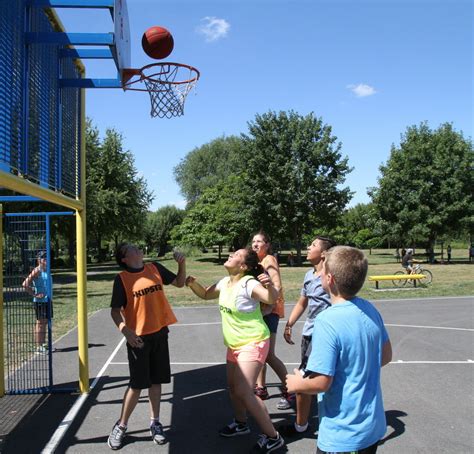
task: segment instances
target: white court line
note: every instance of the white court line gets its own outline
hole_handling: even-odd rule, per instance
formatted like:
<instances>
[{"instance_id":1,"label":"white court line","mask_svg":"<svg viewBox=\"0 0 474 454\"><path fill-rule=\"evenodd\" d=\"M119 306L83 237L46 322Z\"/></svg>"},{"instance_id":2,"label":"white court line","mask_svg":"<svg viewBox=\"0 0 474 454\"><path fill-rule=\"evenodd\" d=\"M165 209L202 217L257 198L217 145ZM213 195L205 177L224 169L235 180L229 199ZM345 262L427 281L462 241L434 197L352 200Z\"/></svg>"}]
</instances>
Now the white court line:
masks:
<instances>
[{"instance_id":1,"label":"white court line","mask_svg":"<svg viewBox=\"0 0 474 454\"><path fill-rule=\"evenodd\" d=\"M474 361L473 361L469 359L468 360L462 361L412 361L398 360L390 362L389 364L474 364Z\"/></svg>"},{"instance_id":2,"label":"white court line","mask_svg":"<svg viewBox=\"0 0 474 454\"><path fill-rule=\"evenodd\" d=\"M395 324L391 324L385 323L385 326L398 327L416 328L427 329L431 329L450 330L463 331L474 332L474 329L465 328L447 327L433 326L413 325Z\"/></svg>"},{"instance_id":3,"label":"white court line","mask_svg":"<svg viewBox=\"0 0 474 454\"><path fill-rule=\"evenodd\" d=\"M188 400L196 398L222 392L226 392L228 390L226 389L217 389L208 392L182 398L182 400Z\"/></svg>"},{"instance_id":4,"label":"white court line","mask_svg":"<svg viewBox=\"0 0 474 454\"><path fill-rule=\"evenodd\" d=\"M66 432L72 423L91 392L111 362L126 339L124 337L119 343L97 375L90 387L89 393L82 394L76 401L73 406L61 422L46 446L41 452L43 454L50 454L54 453L58 445L64 436Z\"/></svg>"},{"instance_id":5,"label":"white court line","mask_svg":"<svg viewBox=\"0 0 474 454\"><path fill-rule=\"evenodd\" d=\"M474 299L474 295L466 295L464 296L459 296L445 297L441 296L437 297L398 298L388 299L370 299L370 301L380 303L400 302L408 301L406 302L415 301L428 302L433 300L436 301L444 300L469 299ZM205 309L210 309L217 310L217 303L213 304L194 306L174 306L173 309L176 310L182 310ZM296 302L285 302L285 306L293 306L297 303Z\"/></svg>"},{"instance_id":6,"label":"white court line","mask_svg":"<svg viewBox=\"0 0 474 454\"><path fill-rule=\"evenodd\" d=\"M447 327L433 326L415 325L397 324L393 324L385 323L385 326L398 327L412 328L429 329L452 330L463 331L474 332L474 329L466 328ZM181 327L198 326L221 325L220 321L216 322L207 322L175 324L174 327ZM298 324L305 323L305 320L300 320L296 322ZM278 323L286 323L286 320L282 320Z\"/></svg>"},{"instance_id":7,"label":"white court line","mask_svg":"<svg viewBox=\"0 0 474 454\"><path fill-rule=\"evenodd\" d=\"M474 364L474 360L468 359L466 360L457 360L449 361L451 360L435 361L413 360L395 360L390 362L389 364L449 364ZM171 362L170 365L187 366L204 366L221 365L225 365L225 362ZM287 366L299 366L301 362L283 362ZM111 362L110 365L124 365L128 366L128 362Z\"/></svg>"}]
</instances>

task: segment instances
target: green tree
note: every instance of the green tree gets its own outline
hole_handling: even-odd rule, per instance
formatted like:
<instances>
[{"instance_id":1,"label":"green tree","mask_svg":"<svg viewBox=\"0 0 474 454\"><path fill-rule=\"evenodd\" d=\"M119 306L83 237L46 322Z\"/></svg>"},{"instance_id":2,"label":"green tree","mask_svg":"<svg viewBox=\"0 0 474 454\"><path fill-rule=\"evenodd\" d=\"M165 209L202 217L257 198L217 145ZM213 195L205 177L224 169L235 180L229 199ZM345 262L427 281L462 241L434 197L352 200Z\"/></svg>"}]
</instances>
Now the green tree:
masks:
<instances>
[{"instance_id":1,"label":"green tree","mask_svg":"<svg viewBox=\"0 0 474 454\"><path fill-rule=\"evenodd\" d=\"M407 246L422 241L429 247L434 248L435 240L444 234L457 234L461 229L472 233L474 224L474 183L473 168L474 156L472 142L464 138L462 133L455 131L450 123L445 123L435 130L430 129L426 123L422 123L418 126L410 126L402 137L400 145L392 147L390 156L386 164L380 167L379 186L370 190L370 194L377 209L378 215L385 225L387 235L398 238Z\"/></svg>"},{"instance_id":2,"label":"green tree","mask_svg":"<svg viewBox=\"0 0 474 454\"><path fill-rule=\"evenodd\" d=\"M371 248L381 245L383 241L383 233L381 233L380 225L377 215L375 206L372 204L358 204L346 210L341 219L345 232L345 242L352 244L360 248Z\"/></svg>"},{"instance_id":3,"label":"green tree","mask_svg":"<svg viewBox=\"0 0 474 454\"><path fill-rule=\"evenodd\" d=\"M165 206L158 209L156 212L148 212L145 229L145 239L147 246L151 249L159 249L160 253L166 252L166 249L171 238L171 232L174 227L181 224L185 215L185 211L173 206Z\"/></svg>"},{"instance_id":4,"label":"green tree","mask_svg":"<svg viewBox=\"0 0 474 454\"><path fill-rule=\"evenodd\" d=\"M215 186L219 182L226 179L230 174L238 174L243 170L245 163L241 158L243 143L241 138L234 136L221 137L214 140L191 151L174 169L174 175L183 195L190 206L194 204L205 189Z\"/></svg>"},{"instance_id":5,"label":"green tree","mask_svg":"<svg viewBox=\"0 0 474 454\"><path fill-rule=\"evenodd\" d=\"M134 164L134 159L131 152L123 150L122 135L112 129L107 129L104 140L100 142L98 130L88 121L86 132L87 160L86 164L87 170L86 180L87 188L87 222L88 236L93 239L99 253L99 259L105 258L101 246L102 242L113 240L116 244L124 238L137 239L142 233L148 207L152 200L152 193L148 190L146 182L143 177L139 177Z\"/></svg>"},{"instance_id":6,"label":"green tree","mask_svg":"<svg viewBox=\"0 0 474 454\"><path fill-rule=\"evenodd\" d=\"M317 226L333 226L338 215L352 197L348 187L342 187L346 176L351 170L348 165L348 159L341 156L341 145L332 133L331 127L323 123L322 119L315 117L313 113L304 117L290 110L289 112L270 112L256 116L255 120L249 124L249 134L245 136L246 165L249 170L247 184L252 194L252 218L258 220L259 227L263 227L276 239L284 241L289 239L295 244L297 251L297 260L301 261L301 251L303 235Z\"/></svg>"},{"instance_id":7,"label":"green tree","mask_svg":"<svg viewBox=\"0 0 474 454\"><path fill-rule=\"evenodd\" d=\"M219 245L219 261L221 258L222 246L231 245L235 248L245 245L251 232L256 227L248 220L251 219L249 207L251 202L249 193L244 190L244 180L242 176L231 175L226 179L205 190L194 205L187 213L181 225L175 228L172 233L172 240L183 245L210 246Z\"/></svg>"}]
</instances>

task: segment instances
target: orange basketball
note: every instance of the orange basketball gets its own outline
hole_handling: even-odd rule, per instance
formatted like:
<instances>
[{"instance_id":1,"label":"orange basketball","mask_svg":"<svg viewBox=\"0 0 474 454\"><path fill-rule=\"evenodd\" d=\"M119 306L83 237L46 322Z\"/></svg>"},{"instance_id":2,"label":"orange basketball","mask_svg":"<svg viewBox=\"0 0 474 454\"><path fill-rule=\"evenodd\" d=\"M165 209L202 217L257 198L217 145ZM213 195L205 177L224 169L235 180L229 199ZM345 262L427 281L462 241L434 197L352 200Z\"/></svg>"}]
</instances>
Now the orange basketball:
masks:
<instances>
[{"instance_id":1,"label":"orange basketball","mask_svg":"<svg viewBox=\"0 0 474 454\"><path fill-rule=\"evenodd\" d=\"M163 59L169 56L173 49L174 45L174 41L172 35L166 28L158 26L153 26L146 30L142 38L142 46L145 53L150 57L156 59Z\"/></svg>"}]
</instances>

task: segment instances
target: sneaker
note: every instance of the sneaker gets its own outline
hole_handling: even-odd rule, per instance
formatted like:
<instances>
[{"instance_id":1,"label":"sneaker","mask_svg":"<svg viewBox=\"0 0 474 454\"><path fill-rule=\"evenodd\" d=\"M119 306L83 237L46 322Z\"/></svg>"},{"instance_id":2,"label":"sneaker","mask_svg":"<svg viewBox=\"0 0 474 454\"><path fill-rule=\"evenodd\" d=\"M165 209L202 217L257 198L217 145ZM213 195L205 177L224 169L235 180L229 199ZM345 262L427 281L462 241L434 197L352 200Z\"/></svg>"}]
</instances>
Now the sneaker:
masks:
<instances>
[{"instance_id":1,"label":"sneaker","mask_svg":"<svg viewBox=\"0 0 474 454\"><path fill-rule=\"evenodd\" d=\"M43 355L47 355L48 354L48 350L47 346L43 345L41 345L36 348L35 353Z\"/></svg>"},{"instance_id":2,"label":"sneaker","mask_svg":"<svg viewBox=\"0 0 474 454\"><path fill-rule=\"evenodd\" d=\"M283 437L289 438L300 437L304 435L308 430L309 428L309 423L305 430L301 432L297 431L297 430L294 423L290 423L292 424L283 425L278 427L278 430Z\"/></svg>"},{"instance_id":3,"label":"sneaker","mask_svg":"<svg viewBox=\"0 0 474 454\"><path fill-rule=\"evenodd\" d=\"M291 394L284 390L283 389L281 396L281 397L276 407L280 410L285 410L291 408L295 401L295 394Z\"/></svg>"},{"instance_id":4,"label":"sneaker","mask_svg":"<svg viewBox=\"0 0 474 454\"><path fill-rule=\"evenodd\" d=\"M261 399L261 400L265 400L269 399L269 394L266 387L260 387L256 386L254 391L255 395Z\"/></svg>"},{"instance_id":5,"label":"sneaker","mask_svg":"<svg viewBox=\"0 0 474 454\"><path fill-rule=\"evenodd\" d=\"M277 431L277 436L274 438L269 437L265 434L261 434L256 444L253 449L253 452L264 453L269 453L274 451L281 447L285 444L284 440Z\"/></svg>"},{"instance_id":6,"label":"sneaker","mask_svg":"<svg viewBox=\"0 0 474 454\"><path fill-rule=\"evenodd\" d=\"M120 425L118 420L117 422L114 426L108 438L108 442L107 443L109 447L113 450L117 450L121 448L123 444L123 440L125 436L126 428L125 428L121 426Z\"/></svg>"},{"instance_id":7,"label":"sneaker","mask_svg":"<svg viewBox=\"0 0 474 454\"><path fill-rule=\"evenodd\" d=\"M232 423L219 430L219 435L225 437L231 437L248 434L250 433L250 429L247 423L239 423L234 420Z\"/></svg>"},{"instance_id":8,"label":"sneaker","mask_svg":"<svg viewBox=\"0 0 474 454\"><path fill-rule=\"evenodd\" d=\"M162 424L158 422L154 422L150 427L150 432L152 439L156 444L161 445L165 444L168 441L164 434L163 428Z\"/></svg>"}]
</instances>

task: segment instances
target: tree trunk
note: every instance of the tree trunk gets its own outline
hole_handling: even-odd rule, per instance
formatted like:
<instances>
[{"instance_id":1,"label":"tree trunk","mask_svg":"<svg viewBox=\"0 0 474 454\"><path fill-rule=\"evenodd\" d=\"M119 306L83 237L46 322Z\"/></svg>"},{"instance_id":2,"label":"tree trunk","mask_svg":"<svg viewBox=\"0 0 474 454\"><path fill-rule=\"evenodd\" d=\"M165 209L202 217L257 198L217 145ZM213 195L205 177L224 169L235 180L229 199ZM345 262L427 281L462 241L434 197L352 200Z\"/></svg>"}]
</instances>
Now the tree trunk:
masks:
<instances>
[{"instance_id":1,"label":"tree trunk","mask_svg":"<svg viewBox=\"0 0 474 454\"><path fill-rule=\"evenodd\" d=\"M218 261L221 262L222 252L222 246L220 243L218 246Z\"/></svg>"},{"instance_id":2,"label":"tree trunk","mask_svg":"<svg viewBox=\"0 0 474 454\"><path fill-rule=\"evenodd\" d=\"M296 240L296 254L297 252L296 259L296 263L299 265L303 264L302 263L301 254L302 248L302 244L301 237L299 234Z\"/></svg>"},{"instance_id":3,"label":"tree trunk","mask_svg":"<svg viewBox=\"0 0 474 454\"><path fill-rule=\"evenodd\" d=\"M75 229L71 228L69 231L68 238L68 266L73 267L75 264Z\"/></svg>"}]
</instances>

